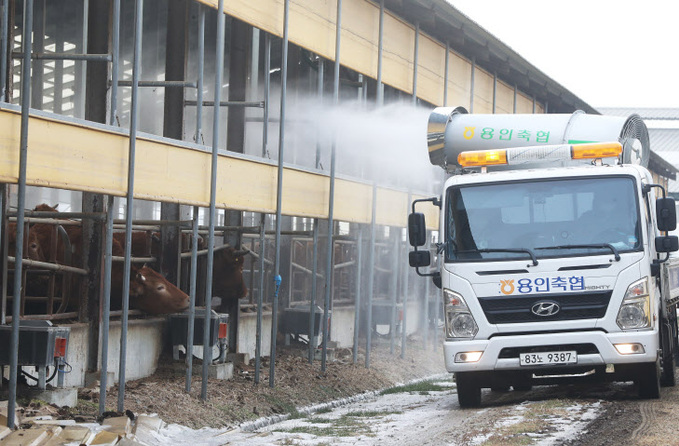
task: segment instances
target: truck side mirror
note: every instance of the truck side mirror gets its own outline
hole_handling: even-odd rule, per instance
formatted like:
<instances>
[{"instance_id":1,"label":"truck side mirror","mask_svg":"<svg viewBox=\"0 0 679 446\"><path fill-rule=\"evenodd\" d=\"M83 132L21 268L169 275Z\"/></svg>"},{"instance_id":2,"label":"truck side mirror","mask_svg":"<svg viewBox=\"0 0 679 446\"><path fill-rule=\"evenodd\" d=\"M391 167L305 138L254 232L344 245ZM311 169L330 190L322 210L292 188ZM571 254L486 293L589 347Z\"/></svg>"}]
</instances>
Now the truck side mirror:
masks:
<instances>
[{"instance_id":1,"label":"truck side mirror","mask_svg":"<svg viewBox=\"0 0 679 446\"><path fill-rule=\"evenodd\" d=\"M678 251L679 249L679 238L676 236L659 236L655 238L655 247L657 252L662 252L666 253Z\"/></svg>"},{"instance_id":2,"label":"truck side mirror","mask_svg":"<svg viewBox=\"0 0 679 446\"><path fill-rule=\"evenodd\" d=\"M424 214L420 213L411 213L408 217L408 227L409 241L411 246L416 247L425 245L426 241L426 227Z\"/></svg>"},{"instance_id":3,"label":"truck side mirror","mask_svg":"<svg viewBox=\"0 0 679 446\"><path fill-rule=\"evenodd\" d=\"M429 266L431 263L431 256L429 251L410 251L409 254L409 263L411 267L416 267L416 268Z\"/></svg>"},{"instance_id":4,"label":"truck side mirror","mask_svg":"<svg viewBox=\"0 0 679 446\"><path fill-rule=\"evenodd\" d=\"M676 229L677 224L675 200L671 198L660 198L656 200L656 208L657 226L660 231L672 231Z\"/></svg>"}]
</instances>

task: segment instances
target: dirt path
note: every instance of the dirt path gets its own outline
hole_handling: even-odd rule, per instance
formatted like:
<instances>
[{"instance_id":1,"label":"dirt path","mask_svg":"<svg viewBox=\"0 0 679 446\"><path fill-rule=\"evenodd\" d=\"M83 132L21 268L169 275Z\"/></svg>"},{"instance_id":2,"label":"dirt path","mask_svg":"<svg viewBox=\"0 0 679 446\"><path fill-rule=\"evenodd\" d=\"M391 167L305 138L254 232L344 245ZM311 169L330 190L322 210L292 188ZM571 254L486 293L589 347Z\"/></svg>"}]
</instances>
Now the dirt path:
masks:
<instances>
[{"instance_id":1,"label":"dirt path","mask_svg":"<svg viewBox=\"0 0 679 446\"><path fill-rule=\"evenodd\" d=\"M486 446L511 445L624 446L679 445L679 437L676 433L676 420L679 413L679 387L662 388L660 400L640 400L631 382L595 385L536 386L532 391L493 392L484 389L482 409L460 409L454 391L446 394L431 420L439 417L442 430L438 430L428 422L416 423L408 431L420 444L435 445L441 440L440 444ZM178 372L171 367L161 367L153 377L131 382L126 387L125 409L136 415L156 413L165 423L174 423L198 429L207 426L220 429L229 429L264 417L289 413L298 416L297 408L342 399L368 391L382 389L419 378L445 373L439 349L422 350L411 344L405 359L389 354L387 346L377 346L373 352L371 369L365 369L361 355L358 364L352 364L350 351L338 352L338 360L329 364L326 373L320 373L318 361L312 365L294 348L282 349L277 359L276 387L272 389L267 384L268 363L263 364L262 384L253 383L253 367L244 365L237 368L234 378L228 381L210 381L208 402L199 399L200 379L196 376L191 393L185 393L183 370ZM98 396L97 388L81 391L78 407L70 409L45 406L38 403L29 403L25 416L48 414L58 418L89 422L97 421ZM116 404L117 394L115 386L107 395L107 406ZM416 433L424 428L430 435L431 442ZM446 429L445 425L456 425L454 429ZM450 418L460 419L452 424Z\"/></svg>"},{"instance_id":2,"label":"dirt path","mask_svg":"<svg viewBox=\"0 0 679 446\"><path fill-rule=\"evenodd\" d=\"M613 395L609 400L604 412L588 426L587 432L576 440L565 444L571 446L618 446L622 445L637 446L679 446L679 437L677 433L677 418L679 414L679 386L661 389L661 398L657 400L641 400L619 394Z\"/></svg>"}]
</instances>

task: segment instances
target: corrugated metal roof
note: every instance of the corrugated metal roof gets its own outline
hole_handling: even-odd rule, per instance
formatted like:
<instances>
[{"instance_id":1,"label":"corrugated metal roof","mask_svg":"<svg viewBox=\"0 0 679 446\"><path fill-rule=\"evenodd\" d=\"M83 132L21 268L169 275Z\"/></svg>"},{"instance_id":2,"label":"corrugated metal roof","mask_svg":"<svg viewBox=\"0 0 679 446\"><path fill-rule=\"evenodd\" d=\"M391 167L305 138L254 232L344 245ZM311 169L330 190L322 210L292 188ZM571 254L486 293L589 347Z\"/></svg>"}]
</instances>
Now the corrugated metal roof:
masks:
<instances>
[{"instance_id":1,"label":"corrugated metal roof","mask_svg":"<svg viewBox=\"0 0 679 446\"><path fill-rule=\"evenodd\" d=\"M650 128L648 129L651 147L654 152L679 152L679 129L656 129ZM678 165L679 163L674 163Z\"/></svg>"},{"instance_id":2,"label":"corrugated metal roof","mask_svg":"<svg viewBox=\"0 0 679 446\"><path fill-rule=\"evenodd\" d=\"M651 148L653 153L664 159L668 163L676 167L679 166L679 129L655 129L652 128L648 129ZM668 193L679 193L679 181L673 180L668 181Z\"/></svg>"},{"instance_id":3,"label":"corrugated metal roof","mask_svg":"<svg viewBox=\"0 0 679 446\"><path fill-rule=\"evenodd\" d=\"M628 116L632 114L636 114L640 115L642 119L649 120L679 120L679 108L647 108L643 107L639 108L625 107L595 107L602 114L616 116Z\"/></svg>"}]
</instances>

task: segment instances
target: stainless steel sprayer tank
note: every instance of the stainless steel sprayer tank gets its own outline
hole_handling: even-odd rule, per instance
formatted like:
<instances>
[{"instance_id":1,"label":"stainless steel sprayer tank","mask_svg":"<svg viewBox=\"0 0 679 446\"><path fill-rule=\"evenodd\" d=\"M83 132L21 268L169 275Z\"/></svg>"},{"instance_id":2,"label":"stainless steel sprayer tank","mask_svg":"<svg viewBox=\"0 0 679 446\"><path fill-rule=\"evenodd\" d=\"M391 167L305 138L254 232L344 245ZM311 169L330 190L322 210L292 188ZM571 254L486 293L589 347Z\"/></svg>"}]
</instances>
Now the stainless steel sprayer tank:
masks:
<instances>
[{"instance_id":1,"label":"stainless steel sprayer tank","mask_svg":"<svg viewBox=\"0 0 679 446\"><path fill-rule=\"evenodd\" d=\"M440 166L450 172L457 172L460 168L457 160L460 153L466 151L506 149L517 147L534 147L597 142L620 142L624 147L619 163L630 164L640 164L647 168L650 155L650 145L648 131L642 119L634 113L628 117L619 117L587 114L579 110L571 114L470 114L462 107L438 107L431 112L428 123L427 140L430 160L432 164ZM565 160L564 165L574 163Z\"/></svg>"}]
</instances>

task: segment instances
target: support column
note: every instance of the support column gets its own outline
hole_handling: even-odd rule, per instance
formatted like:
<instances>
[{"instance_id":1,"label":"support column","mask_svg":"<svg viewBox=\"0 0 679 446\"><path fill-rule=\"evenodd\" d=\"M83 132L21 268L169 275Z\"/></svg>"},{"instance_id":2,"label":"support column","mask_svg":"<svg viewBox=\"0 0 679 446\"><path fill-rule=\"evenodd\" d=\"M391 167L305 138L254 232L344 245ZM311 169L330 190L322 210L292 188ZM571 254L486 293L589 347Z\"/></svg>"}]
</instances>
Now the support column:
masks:
<instances>
[{"instance_id":1,"label":"support column","mask_svg":"<svg viewBox=\"0 0 679 446\"><path fill-rule=\"evenodd\" d=\"M88 371L96 371L98 367L99 338L100 290L101 278L102 228L100 223L83 219L83 262L89 273L79 312L79 320L84 321L90 321L89 328L89 346L87 362ZM100 63L88 63L85 90L85 120L106 124L107 116L107 102L108 64ZM109 52L109 26L100 25L110 23L111 1L102 1L92 3L85 18L88 22L87 53L102 54ZM104 212L103 195L84 192L82 196L82 212Z\"/></svg>"},{"instance_id":2,"label":"support column","mask_svg":"<svg viewBox=\"0 0 679 446\"><path fill-rule=\"evenodd\" d=\"M249 48L252 37L251 26L237 19L233 19L231 23L229 65L229 76L228 101L246 101L248 65L248 58ZM228 109L226 149L240 153L244 153L245 135L245 107L237 106L232 106Z\"/></svg>"},{"instance_id":3,"label":"support column","mask_svg":"<svg viewBox=\"0 0 679 446\"><path fill-rule=\"evenodd\" d=\"M188 39L188 24L189 10L187 0L169 0L167 4L168 8L166 38L165 81L186 81L186 71ZM180 257L180 228L162 225L161 230L161 248L159 262L160 271L171 283L178 284L178 276ZM179 140L183 139L184 107L184 88L165 88L163 136ZM161 203L161 220L180 220L180 205L173 203Z\"/></svg>"}]
</instances>

